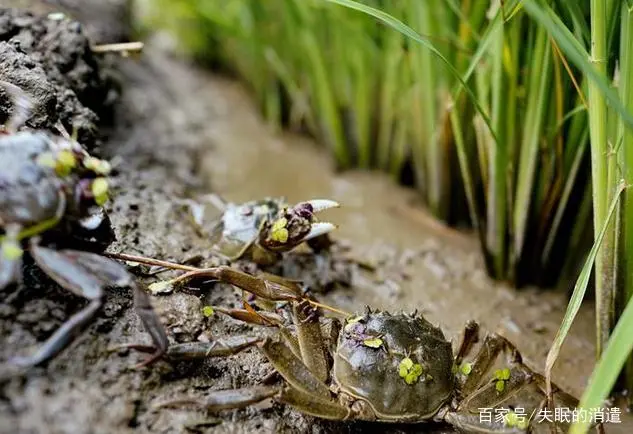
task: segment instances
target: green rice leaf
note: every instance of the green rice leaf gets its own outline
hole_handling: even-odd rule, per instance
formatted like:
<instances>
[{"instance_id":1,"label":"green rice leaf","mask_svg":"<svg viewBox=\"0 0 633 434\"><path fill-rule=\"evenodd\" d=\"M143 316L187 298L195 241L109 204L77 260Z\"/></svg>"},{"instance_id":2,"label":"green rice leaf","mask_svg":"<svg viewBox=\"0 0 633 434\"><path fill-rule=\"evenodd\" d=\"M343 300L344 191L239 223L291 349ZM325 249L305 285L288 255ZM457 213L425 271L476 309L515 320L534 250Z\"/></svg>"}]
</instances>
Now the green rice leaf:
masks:
<instances>
[{"instance_id":1,"label":"green rice leaf","mask_svg":"<svg viewBox=\"0 0 633 434\"><path fill-rule=\"evenodd\" d=\"M604 222L598 237L591 249L583 267L577 280L565 314L548 355L546 360L545 375L549 385L551 382L551 371L558 357L564 341L579 310L587 288L591 273L598 251L603 240L611 219L618 204L620 196L625 188L624 182L621 182L615 194L610 206L606 221ZM633 333L630 337L633 345ZM616 376L618 372L614 371Z\"/></svg>"}]
</instances>

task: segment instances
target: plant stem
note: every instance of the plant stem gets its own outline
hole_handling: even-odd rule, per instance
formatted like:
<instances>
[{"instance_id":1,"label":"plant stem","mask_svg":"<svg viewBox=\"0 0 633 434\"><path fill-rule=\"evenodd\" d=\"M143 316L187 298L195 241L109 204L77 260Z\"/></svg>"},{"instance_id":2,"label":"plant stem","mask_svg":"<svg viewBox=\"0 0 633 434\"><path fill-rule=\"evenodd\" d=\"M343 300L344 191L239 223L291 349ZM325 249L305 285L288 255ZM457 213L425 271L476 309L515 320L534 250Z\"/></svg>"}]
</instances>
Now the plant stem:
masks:
<instances>
[{"instance_id":1,"label":"plant stem","mask_svg":"<svg viewBox=\"0 0 633 434\"><path fill-rule=\"evenodd\" d=\"M594 240L598 235L600 227L605 222L607 200L608 196L607 191L607 154L608 150L607 139L607 108L606 103L595 81L589 79L588 86L589 120L591 144L591 156L594 217ZM613 313L610 309L614 295L612 277L609 271L610 251L612 244L612 239L607 235L599 251L595 267L596 285L596 328L597 336L596 349L599 357L607 342L613 320ZM606 8L604 0L591 0L591 62L597 73L604 77L606 73Z\"/></svg>"},{"instance_id":2,"label":"plant stem","mask_svg":"<svg viewBox=\"0 0 633 434\"><path fill-rule=\"evenodd\" d=\"M629 112L633 112L633 3L623 2L621 13L620 80L619 89L622 102ZM621 310L627 303L633 294L633 191L629 186L624 193L623 213L621 218L623 235L622 244L622 256L621 269L625 271L622 281L624 287L622 297L618 297L621 304ZM623 173L624 179L627 186L633 185L633 131L620 123L622 142L619 149L622 157L620 160L624 168ZM626 366L625 377L625 387L629 390L633 390L633 358L629 358Z\"/></svg>"},{"instance_id":3,"label":"plant stem","mask_svg":"<svg viewBox=\"0 0 633 434\"><path fill-rule=\"evenodd\" d=\"M504 24L497 28L494 38L495 44L491 47L492 51L491 92L491 106L492 110L491 117L499 141L488 140L489 172L487 215L488 226L487 237L487 245L493 259L493 265L495 276L499 278L505 277L506 267L507 198L506 184L507 178L507 145L505 133L505 95L503 67L504 39Z\"/></svg>"}]
</instances>

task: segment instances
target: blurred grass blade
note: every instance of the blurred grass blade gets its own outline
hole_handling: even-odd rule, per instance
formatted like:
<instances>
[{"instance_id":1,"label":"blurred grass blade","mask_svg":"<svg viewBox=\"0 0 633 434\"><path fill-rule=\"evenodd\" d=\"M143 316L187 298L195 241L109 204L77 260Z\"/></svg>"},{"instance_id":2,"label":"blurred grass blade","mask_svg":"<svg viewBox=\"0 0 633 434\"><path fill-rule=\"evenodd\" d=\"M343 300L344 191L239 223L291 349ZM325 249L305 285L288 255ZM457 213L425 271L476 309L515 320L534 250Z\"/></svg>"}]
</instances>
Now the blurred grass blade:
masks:
<instances>
[{"instance_id":1,"label":"blurred grass blade","mask_svg":"<svg viewBox=\"0 0 633 434\"><path fill-rule=\"evenodd\" d=\"M327 143L332 149L336 159L340 166L344 168L349 167L351 163L348 149L345 145L345 141L342 129L341 120L339 116L335 98L324 60L314 33L304 30L299 36L302 43L305 54L310 63L314 81L313 95L318 106L320 115L319 123L324 133L324 137Z\"/></svg>"},{"instance_id":2,"label":"blurred grass blade","mask_svg":"<svg viewBox=\"0 0 633 434\"><path fill-rule=\"evenodd\" d=\"M582 11L581 7L577 2L561 1L560 3L564 6L570 15L576 31L579 34L576 36L587 44L589 44L591 39L589 26L588 26Z\"/></svg>"},{"instance_id":3,"label":"blurred grass blade","mask_svg":"<svg viewBox=\"0 0 633 434\"><path fill-rule=\"evenodd\" d=\"M507 215L507 183L508 179L507 172L508 163L507 159L506 118L508 108L506 99L507 93L507 76L504 69L504 54L506 50L505 25L495 26L495 31L491 37L494 42L489 53L490 75L490 100L492 121L499 140L497 143L489 139L490 135L487 130L480 136L484 141L484 147L487 153L489 182L487 188L487 217L486 244L491 257L495 277L506 277L506 251L508 226Z\"/></svg>"},{"instance_id":4,"label":"blurred grass blade","mask_svg":"<svg viewBox=\"0 0 633 434\"><path fill-rule=\"evenodd\" d=\"M471 221L477 233L481 225L480 224L475 201L473 178L470 170L468 157L466 151L466 147L464 142L463 131L461 125L460 115L456 110L455 103L453 100L449 100L449 114L455 140L460 169L464 183L465 192Z\"/></svg>"},{"instance_id":5,"label":"blurred grass blade","mask_svg":"<svg viewBox=\"0 0 633 434\"><path fill-rule=\"evenodd\" d=\"M610 83L605 77L598 73L588 60L590 55L579 43L560 19L550 7L536 0L524 0L524 9L541 25L546 28L559 45L562 50L576 65L582 72L595 82L597 86L607 100L617 111L628 128L633 129L633 115L627 111L617 94L611 87Z\"/></svg>"},{"instance_id":6,"label":"blurred grass blade","mask_svg":"<svg viewBox=\"0 0 633 434\"><path fill-rule=\"evenodd\" d=\"M465 88L473 103L487 125L494 140L497 141L489 116L481 106L474 92L463 79L461 75L442 53L431 43L401 21L382 11L352 0L322 0L324 1L337 4L352 9L359 11L372 16L393 29L399 32L424 46L428 49L446 64L449 69Z\"/></svg>"},{"instance_id":7,"label":"blurred grass blade","mask_svg":"<svg viewBox=\"0 0 633 434\"><path fill-rule=\"evenodd\" d=\"M584 137L580 140L580 144L576 149L572 166L568 174L558 206L552 223L550 232L546 241L541 257L541 263L544 266L550 262L550 257L559 227L560 227L573 188L577 181L577 175L578 175L588 142L588 130L586 130Z\"/></svg>"},{"instance_id":8,"label":"blurred grass blade","mask_svg":"<svg viewBox=\"0 0 633 434\"><path fill-rule=\"evenodd\" d=\"M606 220L603 224L599 235L591 249L576 283L564 317L548 354L546 361L545 373L548 389L551 390L551 372L560 352L561 347L577 314L583 300L597 254L605 234L610 221L618 204L620 196L625 188L624 182L621 182L614 196L608 212ZM631 339L633 339L633 334L631 334Z\"/></svg>"},{"instance_id":9,"label":"blurred grass blade","mask_svg":"<svg viewBox=\"0 0 633 434\"><path fill-rule=\"evenodd\" d=\"M542 129L548 99L551 93L549 86L551 79L549 74L551 59L550 44L544 29L538 27L535 46L532 51L531 68L532 72L528 88L528 98L523 132L522 143L518 164L518 169L515 200L513 214L515 240L514 241L514 250L512 259L515 263L519 261L522 255L527 230L529 211L532 205L531 201L534 195L534 178L538 160L539 145L541 138L539 133Z\"/></svg>"}]
</instances>

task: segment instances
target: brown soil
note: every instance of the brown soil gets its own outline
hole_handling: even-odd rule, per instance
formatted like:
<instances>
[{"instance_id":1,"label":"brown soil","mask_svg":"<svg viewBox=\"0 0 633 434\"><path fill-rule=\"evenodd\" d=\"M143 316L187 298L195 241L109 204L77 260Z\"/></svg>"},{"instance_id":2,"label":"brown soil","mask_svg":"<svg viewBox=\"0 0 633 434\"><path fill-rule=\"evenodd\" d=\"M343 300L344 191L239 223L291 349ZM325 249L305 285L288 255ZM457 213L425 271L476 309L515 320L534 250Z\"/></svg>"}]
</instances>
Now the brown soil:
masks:
<instances>
[{"instance_id":1,"label":"brown soil","mask_svg":"<svg viewBox=\"0 0 633 434\"><path fill-rule=\"evenodd\" d=\"M415 192L398 187L381 174L353 172L335 173L326 151L307 139L273 131L262 121L245 89L233 80L213 75L169 53L170 40L160 36L149 40L141 56L117 61L124 85L112 129L107 132L102 151L116 163L115 198L108 207L118 240L108 250L142 255L181 262L197 254L209 259L208 241L196 235L176 201L189 195L215 192L234 202L269 196L286 196L291 202L317 197L337 199L344 207L328 212L328 218L341 226L334 238L351 244L355 256L379 265L376 275L357 274L353 288L332 291L325 298L330 303L352 312L366 305L393 310L420 310L455 339L467 319L479 320L485 330L498 331L517 344L529 365L540 370L565 308L566 294L529 289L518 292L487 279L476 240L438 224L418 207ZM0 392L0 433L71 433L292 432L361 432L377 428L371 424L322 422L277 405L264 404L250 408L213 415L190 409L152 409L154 404L185 395L204 397L208 391L258 384L271 370L256 351L249 350L237 356L200 362L160 363L139 371L128 369L143 356L125 352L108 353L108 348L117 344L150 341L132 307L131 293L117 289L108 295L105 307L93 324L73 345L45 367L32 370L26 377L5 381ZM0 303L0 360L30 351L84 304L44 279ZM200 307L209 304L239 307L241 295L231 288L216 286L201 292L182 292L152 298L173 342L215 338L238 333L265 333L220 316L204 318ZM592 368L594 355L592 303L587 303L580 311L554 371L555 382L577 395L582 392ZM111 28L102 24L109 15L71 8L88 23L94 42L114 42ZM443 432L447 427L425 426L390 428L391 432ZM629 432L633 424L609 425L606 432Z\"/></svg>"}]
</instances>

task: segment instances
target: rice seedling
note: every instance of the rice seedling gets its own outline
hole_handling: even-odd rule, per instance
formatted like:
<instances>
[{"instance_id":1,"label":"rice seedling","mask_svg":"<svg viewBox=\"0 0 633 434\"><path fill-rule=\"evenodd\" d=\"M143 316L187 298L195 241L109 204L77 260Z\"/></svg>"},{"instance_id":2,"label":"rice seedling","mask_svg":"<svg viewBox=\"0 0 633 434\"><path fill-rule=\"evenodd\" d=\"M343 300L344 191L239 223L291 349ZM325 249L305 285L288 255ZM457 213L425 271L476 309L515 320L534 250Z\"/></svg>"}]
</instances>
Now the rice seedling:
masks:
<instances>
[{"instance_id":1,"label":"rice seedling","mask_svg":"<svg viewBox=\"0 0 633 434\"><path fill-rule=\"evenodd\" d=\"M534 18L547 29L563 48L566 54L584 73L589 94L589 123L591 138L594 235L598 244L598 225L606 225L604 239L597 253L595 268L596 284L597 356L601 359L583 399L584 404L601 402L611 391L633 344L622 335L622 329L630 320L630 297L632 286L630 262L632 244L629 238L633 229L633 220L630 213L631 199L630 187L626 191L617 218L607 226L606 206L622 191L620 185L631 185L631 135L633 131L633 101L631 97L631 48L631 25L633 14L633 5L630 1L610 2L592 1L590 5L589 23L582 23L583 18L576 13L573 32L549 6L541 2L531 0L525 2L525 7ZM633 373L629 360L621 386L630 391L633 384ZM575 430L586 430L586 426L578 425ZM584 30L590 26L589 36ZM619 47L619 56L613 56Z\"/></svg>"}]
</instances>

